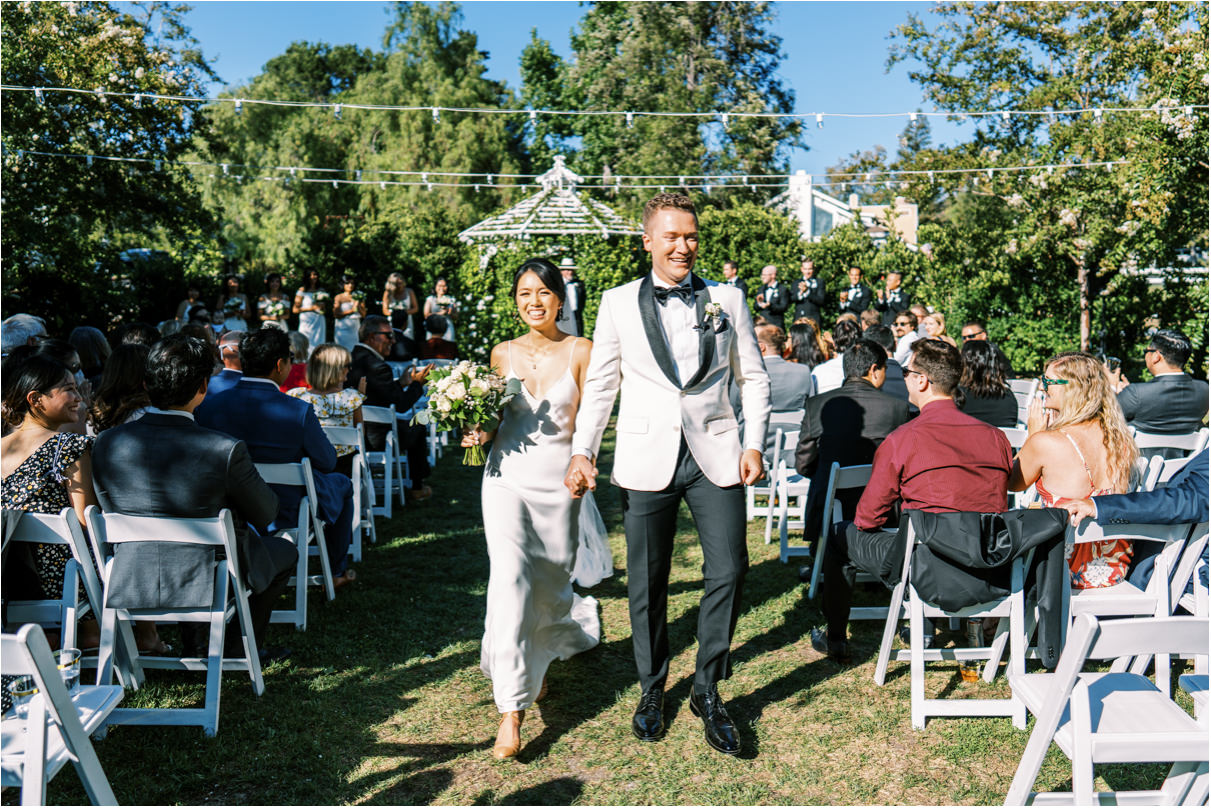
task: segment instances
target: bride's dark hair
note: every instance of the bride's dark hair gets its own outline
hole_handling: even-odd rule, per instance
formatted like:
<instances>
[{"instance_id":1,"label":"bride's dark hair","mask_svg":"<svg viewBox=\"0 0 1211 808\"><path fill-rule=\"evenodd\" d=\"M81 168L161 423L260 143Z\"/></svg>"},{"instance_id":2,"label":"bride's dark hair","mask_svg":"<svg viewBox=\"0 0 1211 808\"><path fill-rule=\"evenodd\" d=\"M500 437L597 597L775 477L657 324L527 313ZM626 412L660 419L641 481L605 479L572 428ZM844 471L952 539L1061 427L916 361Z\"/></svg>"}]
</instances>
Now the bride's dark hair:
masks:
<instances>
[{"instance_id":1,"label":"bride's dark hair","mask_svg":"<svg viewBox=\"0 0 1211 808\"><path fill-rule=\"evenodd\" d=\"M566 287L561 273L555 265L543 258L529 258L516 271L514 276L511 293L512 298L516 298L519 281L526 272L534 272L548 289L556 295L562 305L566 298Z\"/></svg>"}]
</instances>

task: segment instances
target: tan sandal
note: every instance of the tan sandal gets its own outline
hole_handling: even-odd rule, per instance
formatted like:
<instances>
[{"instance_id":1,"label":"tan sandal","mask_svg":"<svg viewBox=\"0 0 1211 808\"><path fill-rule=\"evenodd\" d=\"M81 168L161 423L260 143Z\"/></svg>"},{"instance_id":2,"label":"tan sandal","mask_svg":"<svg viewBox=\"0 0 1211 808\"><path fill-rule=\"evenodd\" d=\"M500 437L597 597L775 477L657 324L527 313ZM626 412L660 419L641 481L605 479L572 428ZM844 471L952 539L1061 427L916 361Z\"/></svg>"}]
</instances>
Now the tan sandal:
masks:
<instances>
[{"instance_id":1,"label":"tan sandal","mask_svg":"<svg viewBox=\"0 0 1211 808\"><path fill-rule=\"evenodd\" d=\"M493 756L498 759L506 759L515 757L519 753L521 745L520 730L524 717L525 710L503 712L498 732L497 739L492 751Z\"/></svg>"}]
</instances>

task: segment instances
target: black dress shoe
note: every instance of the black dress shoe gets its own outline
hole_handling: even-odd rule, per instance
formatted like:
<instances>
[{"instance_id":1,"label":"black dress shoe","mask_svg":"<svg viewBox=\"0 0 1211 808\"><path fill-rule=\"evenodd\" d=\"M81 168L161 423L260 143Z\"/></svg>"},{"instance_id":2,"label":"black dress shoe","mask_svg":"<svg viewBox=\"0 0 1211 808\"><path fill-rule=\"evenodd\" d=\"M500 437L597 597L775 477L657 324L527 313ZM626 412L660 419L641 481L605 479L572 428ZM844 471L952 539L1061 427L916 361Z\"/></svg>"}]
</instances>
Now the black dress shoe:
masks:
<instances>
[{"instance_id":1,"label":"black dress shoe","mask_svg":"<svg viewBox=\"0 0 1211 808\"><path fill-rule=\"evenodd\" d=\"M841 665L852 665L852 656L848 647L848 642L828 641L826 630L821 628L816 628L811 630L811 644L813 649L820 653L825 654L831 659Z\"/></svg>"},{"instance_id":2,"label":"black dress shoe","mask_svg":"<svg viewBox=\"0 0 1211 808\"><path fill-rule=\"evenodd\" d=\"M718 692L716 685L712 684L707 692L702 694L695 692L691 694L690 705L692 713L702 719L704 726L704 733L707 743L715 750L728 755L737 755L741 749L739 735L734 723L727 714L726 709Z\"/></svg>"},{"instance_id":3,"label":"black dress shoe","mask_svg":"<svg viewBox=\"0 0 1211 808\"><path fill-rule=\"evenodd\" d=\"M801 582L806 583L810 583L814 565L810 556L806 558L807 563L798 567L798 576Z\"/></svg>"},{"instance_id":4,"label":"black dress shoe","mask_svg":"<svg viewBox=\"0 0 1211 808\"><path fill-rule=\"evenodd\" d=\"M663 717L663 688L659 686L654 686L647 691L643 693L633 716L632 727L633 734L640 740L649 742L658 740L664 733L665 727Z\"/></svg>"}]
</instances>

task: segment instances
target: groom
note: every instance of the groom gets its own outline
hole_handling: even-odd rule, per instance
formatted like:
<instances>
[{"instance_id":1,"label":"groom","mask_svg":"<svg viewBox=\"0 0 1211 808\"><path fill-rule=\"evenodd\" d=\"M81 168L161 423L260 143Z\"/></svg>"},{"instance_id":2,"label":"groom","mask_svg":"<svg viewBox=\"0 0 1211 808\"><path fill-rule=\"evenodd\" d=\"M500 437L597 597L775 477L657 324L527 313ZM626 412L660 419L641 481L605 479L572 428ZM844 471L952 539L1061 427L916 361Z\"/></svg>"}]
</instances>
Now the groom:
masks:
<instances>
[{"instance_id":1,"label":"groom","mask_svg":"<svg viewBox=\"0 0 1211 808\"><path fill-rule=\"evenodd\" d=\"M622 392L612 481L622 489L633 645L643 692L631 726L638 739L655 742L664 733L663 695L668 673L667 596L677 511L684 498L698 528L704 559L704 593L700 603L697 660L690 707L704 721L707 744L728 755L740 752L739 735L717 691L717 682L730 676L729 648L740 608L741 586L748 566L744 486L756 482L763 474L762 448L770 409L768 382L745 301L739 289L704 280L691 273L698 250L697 214L689 197L662 192L645 204L643 244L652 257L653 272L641 279L610 290L603 295L573 441L574 450L565 481L574 498L596 487L594 462L618 392ZM743 440L727 394L731 376L740 387L745 427Z\"/></svg>"}]
</instances>

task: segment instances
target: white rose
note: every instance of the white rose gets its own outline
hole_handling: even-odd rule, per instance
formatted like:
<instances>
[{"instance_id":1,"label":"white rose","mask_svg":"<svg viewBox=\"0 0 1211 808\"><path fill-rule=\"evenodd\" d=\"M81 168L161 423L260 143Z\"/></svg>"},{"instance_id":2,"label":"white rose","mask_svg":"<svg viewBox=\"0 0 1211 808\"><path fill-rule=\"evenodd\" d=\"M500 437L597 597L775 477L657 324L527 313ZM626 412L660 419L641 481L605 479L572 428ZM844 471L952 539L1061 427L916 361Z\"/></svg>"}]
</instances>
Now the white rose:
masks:
<instances>
[{"instance_id":1,"label":"white rose","mask_svg":"<svg viewBox=\"0 0 1211 808\"><path fill-rule=\"evenodd\" d=\"M446 396L452 400L461 400L465 398L467 393L465 385L461 382L456 382L449 387L445 392Z\"/></svg>"},{"instance_id":2,"label":"white rose","mask_svg":"<svg viewBox=\"0 0 1211 808\"><path fill-rule=\"evenodd\" d=\"M486 394L490 388L488 381L481 379L476 379L471 382L471 390L482 394Z\"/></svg>"},{"instance_id":3,"label":"white rose","mask_svg":"<svg viewBox=\"0 0 1211 808\"><path fill-rule=\"evenodd\" d=\"M450 400L444 396L436 396L433 400L435 406L438 411L444 414L449 413L452 407Z\"/></svg>"}]
</instances>

